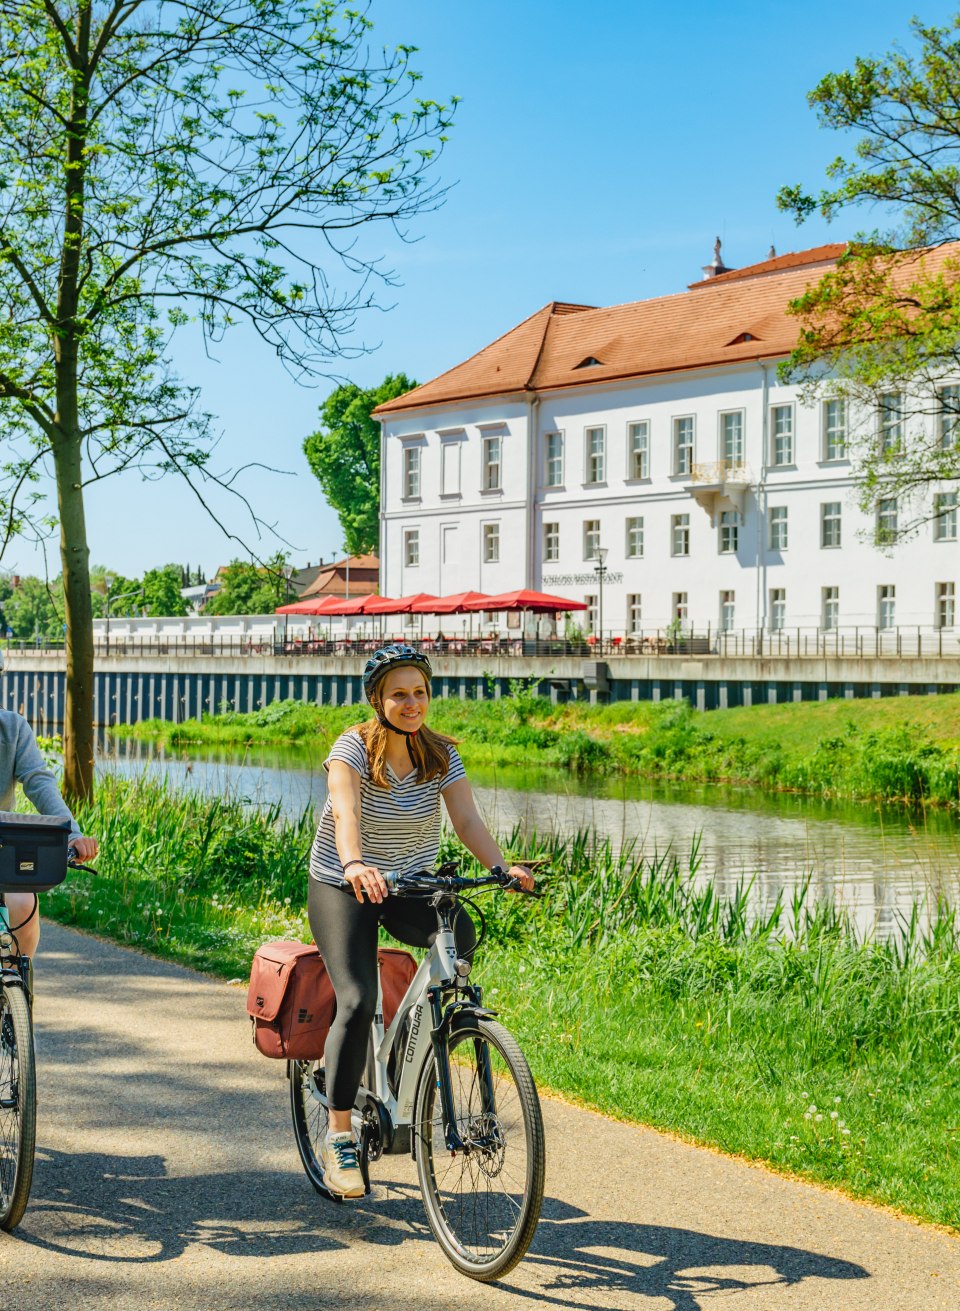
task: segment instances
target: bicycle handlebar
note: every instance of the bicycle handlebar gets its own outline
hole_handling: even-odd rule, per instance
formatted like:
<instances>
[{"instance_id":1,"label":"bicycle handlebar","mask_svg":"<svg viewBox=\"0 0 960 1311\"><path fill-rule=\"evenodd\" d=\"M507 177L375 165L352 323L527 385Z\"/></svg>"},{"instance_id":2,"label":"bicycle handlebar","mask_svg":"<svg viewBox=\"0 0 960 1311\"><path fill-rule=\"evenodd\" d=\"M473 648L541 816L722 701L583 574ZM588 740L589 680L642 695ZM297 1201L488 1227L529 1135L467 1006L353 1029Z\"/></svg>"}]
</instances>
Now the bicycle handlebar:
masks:
<instances>
[{"instance_id":1,"label":"bicycle handlebar","mask_svg":"<svg viewBox=\"0 0 960 1311\"><path fill-rule=\"evenodd\" d=\"M424 870L405 875L397 875L389 871L383 876L390 894L398 896L437 893L455 893L492 887L514 891L537 898L542 897L542 892L525 889L500 866L495 866L488 875L477 878L468 878L446 871L458 868L458 862L447 862L437 870ZM339 885L341 889L353 891L353 885L343 878Z\"/></svg>"}]
</instances>

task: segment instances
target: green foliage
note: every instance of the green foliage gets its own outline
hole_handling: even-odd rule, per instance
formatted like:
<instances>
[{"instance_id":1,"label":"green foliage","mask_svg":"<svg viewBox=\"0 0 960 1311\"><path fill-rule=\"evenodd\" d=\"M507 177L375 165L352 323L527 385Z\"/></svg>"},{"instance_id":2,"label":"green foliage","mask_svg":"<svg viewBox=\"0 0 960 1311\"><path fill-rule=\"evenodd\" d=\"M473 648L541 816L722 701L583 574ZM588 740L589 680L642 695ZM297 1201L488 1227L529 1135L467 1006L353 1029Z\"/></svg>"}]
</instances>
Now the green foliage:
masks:
<instances>
[{"instance_id":1,"label":"green foliage","mask_svg":"<svg viewBox=\"0 0 960 1311\"><path fill-rule=\"evenodd\" d=\"M64 636L64 617L62 585L59 577L49 582L32 576L24 576L3 602L3 614L6 625L15 639L29 641L33 640L62 641Z\"/></svg>"},{"instance_id":2,"label":"green foliage","mask_svg":"<svg viewBox=\"0 0 960 1311\"><path fill-rule=\"evenodd\" d=\"M235 559L226 568L221 578L221 588L206 605L206 613L214 615L271 614L288 600L288 555L279 551L263 566Z\"/></svg>"},{"instance_id":3,"label":"green foliage","mask_svg":"<svg viewBox=\"0 0 960 1311\"><path fill-rule=\"evenodd\" d=\"M862 235L838 264L791 305L801 327L798 345L780 371L783 378L803 382L805 399L835 398L847 401L849 414L847 453L859 475L861 507L874 512L879 500L896 496L901 504L900 538L915 531L935 513L928 494L930 484L960 476L960 428L953 413L942 426L937 388L960 368L960 262L953 256L931 248L960 236L960 126L955 109L960 95L960 16L941 28L912 21L916 55L898 48L882 58L858 58L852 70L827 74L808 97L824 127L858 135L852 154L836 158L827 171L830 185L813 197L799 185L782 188L777 202L800 222L817 211L828 220L847 210L880 204L895 217L890 231ZM875 419L885 394L900 391L900 433L893 441L884 438Z\"/></svg>"},{"instance_id":4,"label":"green foliage","mask_svg":"<svg viewBox=\"0 0 960 1311\"><path fill-rule=\"evenodd\" d=\"M402 373L388 376L378 387L364 389L354 384L340 385L326 400L320 408L321 428L304 439L304 451L311 469L319 481L325 498L337 512L343 530L346 549L351 555L377 552L379 544L380 476L380 427L370 414L375 407L411 390L418 384Z\"/></svg>"},{"instance_id":5,"label":"green foliage","mask_svg":"<svg viewBox=\"0 0 960 1311\"><path fill-rule=\"evenodd\" d=\"M188 608L181 594L181 571L178 565L168 565L145 571L142 582L142 604L147 616L185 616L188 612Z\"/></svg>"}]
</instances>

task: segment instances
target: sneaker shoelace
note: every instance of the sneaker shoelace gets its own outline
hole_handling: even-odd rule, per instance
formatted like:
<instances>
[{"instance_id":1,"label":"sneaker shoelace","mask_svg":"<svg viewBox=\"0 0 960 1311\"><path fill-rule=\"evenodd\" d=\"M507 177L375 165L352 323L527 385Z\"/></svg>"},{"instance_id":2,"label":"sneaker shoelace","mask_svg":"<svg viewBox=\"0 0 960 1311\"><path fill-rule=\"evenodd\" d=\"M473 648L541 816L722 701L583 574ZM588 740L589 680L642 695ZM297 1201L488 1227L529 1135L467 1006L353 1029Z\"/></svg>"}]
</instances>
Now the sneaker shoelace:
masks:
<instances>
[{"instance_id":1,"label":"sneaker shoelace","mask_svg":"<svg viewBox=\"0 0 960 1311\"><path fill-rule=\"evenodd\" d=\"M352 1141L336 1141L330 1144L339 1169L359 1169L356 1144Z\"/></svg>"}]
</instances>

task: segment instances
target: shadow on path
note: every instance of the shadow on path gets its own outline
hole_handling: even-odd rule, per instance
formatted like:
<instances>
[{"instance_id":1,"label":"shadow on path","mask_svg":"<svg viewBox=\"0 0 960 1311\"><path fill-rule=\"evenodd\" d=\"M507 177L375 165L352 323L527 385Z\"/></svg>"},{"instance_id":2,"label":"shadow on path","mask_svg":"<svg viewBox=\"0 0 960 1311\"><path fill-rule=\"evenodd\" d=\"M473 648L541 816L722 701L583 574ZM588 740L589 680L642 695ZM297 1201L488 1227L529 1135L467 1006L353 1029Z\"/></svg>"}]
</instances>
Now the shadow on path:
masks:
<instances>
[{"instance_id":1,"label":"shadow on path","mask_svg":"<svg viewBox=\"0 0 960 1311\"><path fill-rule=\"evenodd\" d=\"M289 1171L169 1175L161 1156L73 1155L44 1150L38 1154L33 1200L16 1240L81 1260L144 1264L170 1262L196 1244L233 1256L305 1255L348 1248L356 1240L386 1246L432 1240L416 1186L386 1181L368 1200L338 1207L315 1194L305 1180L293 1188ZM791 1286L812 1278L835 1281L869 1278L869 1272L857 1264L795 1247L724 1238L685 1229L622 1221L601 1221L557 1199L548 1198L531 1253L503 1286L504 1290L544 1305L592 1311L635 1298L663 1299L674 1311L701 1311L703 1296L762 1288ZM523 1271L522 1285L513 1281Z\"/></svg>"}]
</instances>

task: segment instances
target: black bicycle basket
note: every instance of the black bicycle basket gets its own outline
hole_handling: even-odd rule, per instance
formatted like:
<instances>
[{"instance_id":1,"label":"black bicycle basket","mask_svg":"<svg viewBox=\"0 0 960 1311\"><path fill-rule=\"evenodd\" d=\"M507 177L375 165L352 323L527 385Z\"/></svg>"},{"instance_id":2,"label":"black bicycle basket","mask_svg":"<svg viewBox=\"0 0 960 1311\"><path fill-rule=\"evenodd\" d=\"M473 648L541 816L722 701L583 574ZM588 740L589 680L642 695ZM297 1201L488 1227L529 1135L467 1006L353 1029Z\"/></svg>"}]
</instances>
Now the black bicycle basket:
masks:
<instances>
[{"instance_id":1,"label":"black bicycle basket","mask_svg":"<svg viewBox=\"0 0 960 1311\"><path fill-rule=\"evenodd\" d=\"M44 892L63 882L66 878L68 853L72 825L69 817L36 815L0 811L0 892Z\"/></svg>"}]
</instances>

